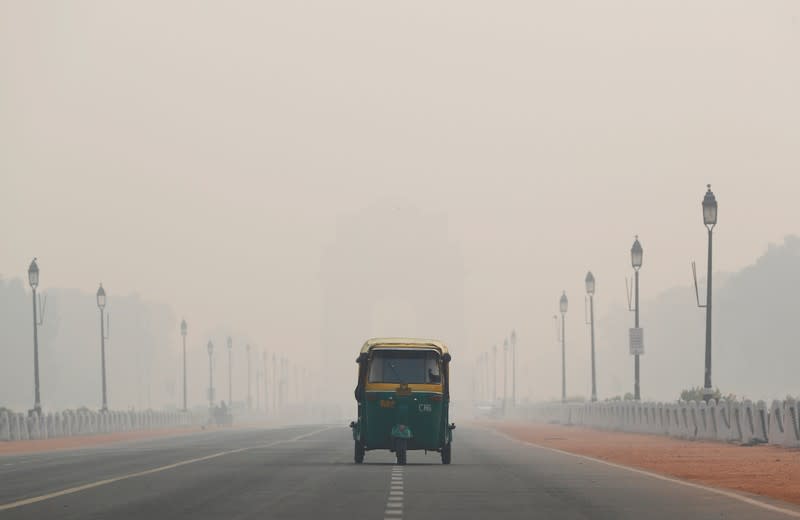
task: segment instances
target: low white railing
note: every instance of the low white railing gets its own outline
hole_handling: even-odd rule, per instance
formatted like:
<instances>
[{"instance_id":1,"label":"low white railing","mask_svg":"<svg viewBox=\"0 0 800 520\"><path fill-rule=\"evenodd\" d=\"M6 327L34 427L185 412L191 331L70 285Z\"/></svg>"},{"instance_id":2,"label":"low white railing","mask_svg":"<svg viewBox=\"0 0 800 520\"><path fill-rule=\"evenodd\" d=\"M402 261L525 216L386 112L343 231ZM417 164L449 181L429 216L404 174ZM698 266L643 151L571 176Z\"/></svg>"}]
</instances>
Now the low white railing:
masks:
<instances>
[{"instance_id":1,"label":"low white railing","mask_svg":"<svg viewBox=\"0 0 800 520\"><path fill-rule=\"evenodd\" d=\"M191 412L165 411L117 411L99 412L82 410L50 413L40 415L34 413L27 415L19 413L0 412L0 441L36 440L80 435L153 430L182 427L198 424ZM206 417L202 417L200 422L205 422Z\"/></svg>"},{"instance_id":2,"label":"low white railing","mask_svg":"<svg viewBox=\"0 0 800 520\"><path fill-rule=\"evenodd\" d=\"M589 403L554 403L519 406L509 413L510 418L541 422L568 424L600 429L663 435L685 439L744 443L768 443L788 447L800 447L800 404L793 399L774 401L769 407L762 401L722 401L711 400L707 403L694 401L670 403L652 402L616 401Z\"/></svg>"}]
</instances>

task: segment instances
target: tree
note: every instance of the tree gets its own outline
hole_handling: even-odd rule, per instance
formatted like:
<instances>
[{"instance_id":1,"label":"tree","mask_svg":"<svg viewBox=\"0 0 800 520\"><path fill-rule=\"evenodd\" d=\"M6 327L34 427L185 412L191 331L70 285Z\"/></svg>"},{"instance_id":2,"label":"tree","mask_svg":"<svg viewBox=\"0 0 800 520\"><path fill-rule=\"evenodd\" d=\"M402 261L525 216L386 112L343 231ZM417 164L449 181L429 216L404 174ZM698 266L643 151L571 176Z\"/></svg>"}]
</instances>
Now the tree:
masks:
<instances>
[{"instance_id":1,"label":"tree","mask_svg":"<svg viewBox=\"0 0 800 520\"><path fill-rule=\"evenodd\" d=\"M698 386L682 390L680 396L680 400L688 402L693 400L698 402L704 400L703 388L699 386ZM719 388L715 388L711 396L714 400L718 401L723 398L729 401L736 400L736 395L731 393L723 396Z\"/></svg>"}]
</instances>

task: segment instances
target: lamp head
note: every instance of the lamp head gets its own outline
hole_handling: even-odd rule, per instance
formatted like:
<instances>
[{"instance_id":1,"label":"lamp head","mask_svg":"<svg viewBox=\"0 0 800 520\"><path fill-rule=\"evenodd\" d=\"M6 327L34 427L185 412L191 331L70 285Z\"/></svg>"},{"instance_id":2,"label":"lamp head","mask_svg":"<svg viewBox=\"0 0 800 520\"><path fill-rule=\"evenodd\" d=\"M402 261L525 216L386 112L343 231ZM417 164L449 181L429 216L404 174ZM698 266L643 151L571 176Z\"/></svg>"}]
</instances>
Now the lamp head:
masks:
<instances>
[{"instance_id":1,"label":"lamp head","mask_svg":"<svg viewBox=\"0 0 800 520\"><path fill-rule=\"evenodd\" d=\"M568 299L564 291L561 296L559 304L562 315L566 313L568 309Z\"/></svg>"},{"instance_id":2,"label":"lamp head","mask_svg":"<svg viewBox=\"0 0 800 520\"><path fill-rule=\"evenodd\" d=\"M106 293L101 283L97 291L96 295L97 301L97 305L100 310L103 310L106 304Z\"/></svg>"},{"instance_id":3,"label":"lamp head","mask_svg":"<svg viewBox=\"0 0 800 520\"><path fill-rule=\"evenodd\" d=\"M585 280L586 291L589 296L594 295L595 291L595 279L590 270L586 275Z\"/></svg>"},{"instance_id":4,"label":"lamp head","mask_svg":"<svg viewBox=\"0 0 800 520\"><path fill-rule=\"evenodd\" d=\"M710 229L713 229L717 222L718 207L716 199L711 189L711 185L707 184L707 191L704 197L702 204L704 224Z\"/></svg>"},{"instance_id":5,"label":"lamp head","mask_svg":"<svg viewBox=\"0 0 800 520\"><path fill-rule=\"evenodd\" d=\"M30 264L28 269L29 283L32 289L36 289L39 283L39 270L36 257L34 258Z\"/></svg>"},{"instance_id":6,"label":"lamp head","mask_svg":"<svg viewBox=\"0 0 800 520\"><path fill-rule=\"evenodd\" d=\"M638 239L638 234L631 248L631 259L632 267L637 271L641 268L643 259L643 250L641 245Z\"/></svg>"}]
</instances>

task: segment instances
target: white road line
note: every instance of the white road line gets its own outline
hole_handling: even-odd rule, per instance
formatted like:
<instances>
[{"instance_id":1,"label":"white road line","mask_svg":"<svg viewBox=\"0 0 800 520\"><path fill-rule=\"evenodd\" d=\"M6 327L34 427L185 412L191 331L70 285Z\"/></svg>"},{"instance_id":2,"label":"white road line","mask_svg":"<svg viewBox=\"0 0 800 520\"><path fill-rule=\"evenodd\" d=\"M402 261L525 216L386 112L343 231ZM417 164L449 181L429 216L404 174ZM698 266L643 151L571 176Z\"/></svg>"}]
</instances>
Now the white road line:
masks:
<instances>
[{"instance_id":1,"label":"white road line","mask_svg":"<svg viewBox=\"0 0 800 520\"><path fill-rule=\"evenodd\" d=\"M569 456L602 464L668 482L713 493L740 501L744 503L770 511L783 514L795 518L800 518L800 512L784 508L750 498L746 496L730 491L694 483L635 468L614 463L584 455L577 454L537 444L532 442L519 440L509 436L496 430L491 430L497 435L511 441L536 447L545 450Z\"/></svg>"},{"instance_id":2,"label":"white road line","mask_svg":"<svg viewBox=\"0 0 800 520\"><path fill-rule=\"evenodd\" d=\"M271 443L255 446L223 451L201 457L194 458L163 466L94 482L38 496L0 505L0 511L8 510L71 494L129 479L153 474L183 466L249 450L266 448L285 443L295 442L336 427L327 427L286 440L275 441Z\"/></svg>"}]
</instances>

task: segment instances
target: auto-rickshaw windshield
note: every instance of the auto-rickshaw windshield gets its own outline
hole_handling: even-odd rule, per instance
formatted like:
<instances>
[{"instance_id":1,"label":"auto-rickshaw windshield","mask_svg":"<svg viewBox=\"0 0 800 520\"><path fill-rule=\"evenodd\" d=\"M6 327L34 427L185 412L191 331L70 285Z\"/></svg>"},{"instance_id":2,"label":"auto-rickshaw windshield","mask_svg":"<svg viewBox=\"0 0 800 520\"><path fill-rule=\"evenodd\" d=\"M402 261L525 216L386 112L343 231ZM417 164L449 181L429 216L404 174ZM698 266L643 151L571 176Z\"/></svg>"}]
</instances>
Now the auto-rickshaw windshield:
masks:
<instances>
[{"instance_id":1,"label":"auto-rickshaw windshield","mask_svg":"<svg viewBox=\"0 0 800 520\"><path fill-rule=\"evenodd\" d=\"M372 383L441 384L440 359L438 353L428 350L380 350L373 353L369 366L368 381Z\"/></svg>"}]
</instances>

